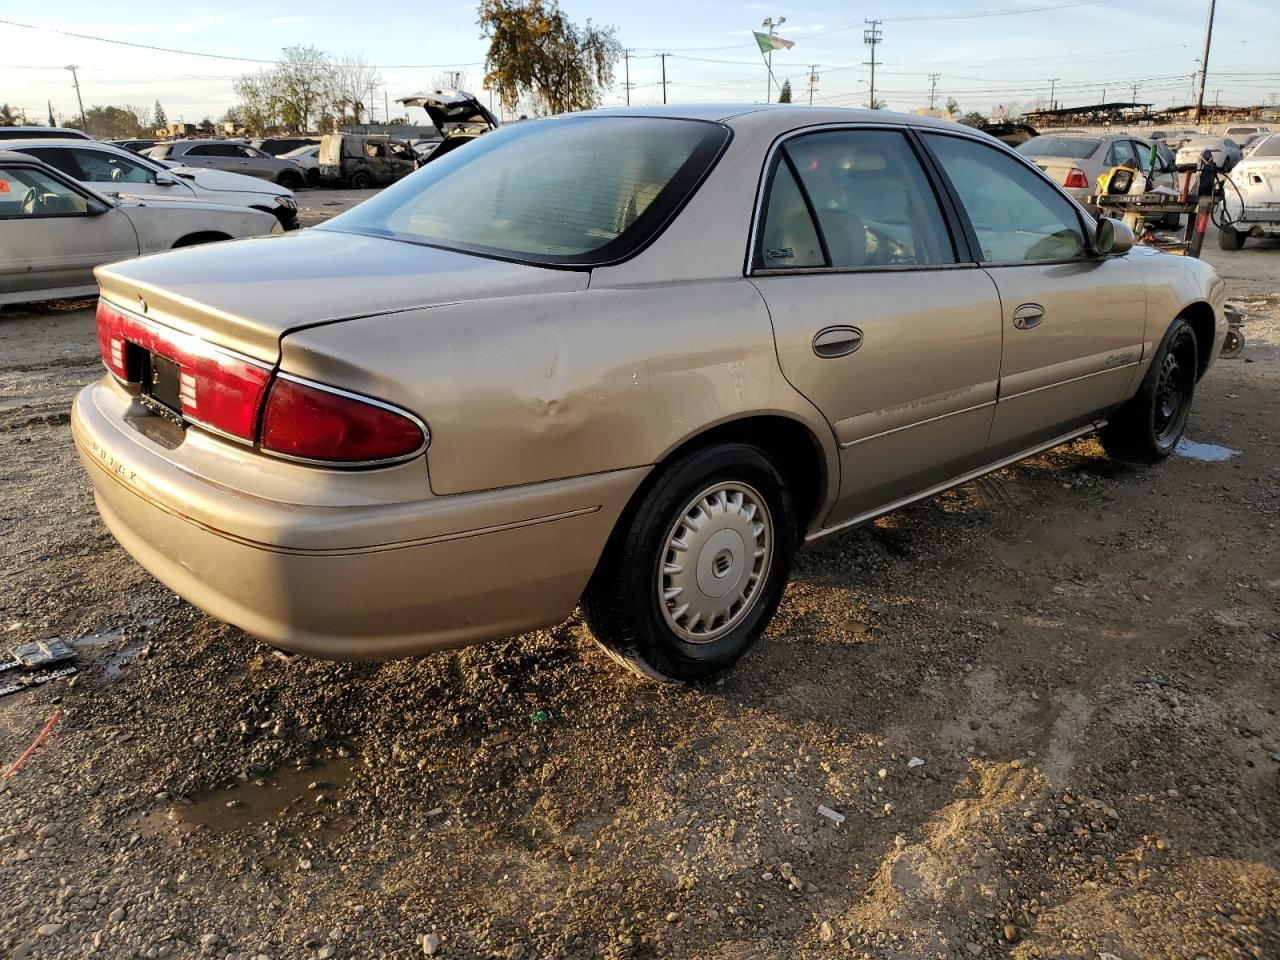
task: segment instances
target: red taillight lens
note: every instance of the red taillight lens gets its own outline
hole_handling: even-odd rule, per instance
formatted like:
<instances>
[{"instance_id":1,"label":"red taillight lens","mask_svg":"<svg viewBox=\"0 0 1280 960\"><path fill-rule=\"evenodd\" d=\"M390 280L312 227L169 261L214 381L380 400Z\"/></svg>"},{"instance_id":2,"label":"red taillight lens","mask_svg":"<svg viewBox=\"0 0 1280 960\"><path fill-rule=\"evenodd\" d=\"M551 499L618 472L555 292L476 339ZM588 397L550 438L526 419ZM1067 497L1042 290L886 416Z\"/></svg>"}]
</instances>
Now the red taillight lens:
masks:
<instances>
[{"instance_id":1,"label":"red taillight lens","mask_svg":"<svg viewBox=\"0 0 1280 960\"><path fill-rule=\"evenodd\" d=\"M126 382L139 383L147 364L147 354L164 357L178 364L180 371L180 412L184 419L237 439L254 442L259 412L272 372L270 366L218 348L196 337L132 317L100 299L97 310L97 326L100 349L105 364L112 373Z\"/></svg>"},{"instance_id":2,"label":"red taillight lens","mask_svg":"<svg viewBox=\"0 0 1280 960\"><path fill-rule=\"evenodd\" d=\"M1088 188L1089 185L1088 180L1084 172L1077 168L1072 168L1069 172L1064 182L1064 186L1068 188Z\"/></svg>"},{"instance_id":3,"label":"red taillight lens","mask_svg":"<svg viewBox=\"0 0 1280 960\"><path fill-rule=\"evenodd\" d=\"M427 439L424 429L417 420L380 402L300 382L282 374L273 381L267 397L260 448L271 453L304 460L347 465L386 462L410 457L423 449Z\"/></svg>"}]
</instances>

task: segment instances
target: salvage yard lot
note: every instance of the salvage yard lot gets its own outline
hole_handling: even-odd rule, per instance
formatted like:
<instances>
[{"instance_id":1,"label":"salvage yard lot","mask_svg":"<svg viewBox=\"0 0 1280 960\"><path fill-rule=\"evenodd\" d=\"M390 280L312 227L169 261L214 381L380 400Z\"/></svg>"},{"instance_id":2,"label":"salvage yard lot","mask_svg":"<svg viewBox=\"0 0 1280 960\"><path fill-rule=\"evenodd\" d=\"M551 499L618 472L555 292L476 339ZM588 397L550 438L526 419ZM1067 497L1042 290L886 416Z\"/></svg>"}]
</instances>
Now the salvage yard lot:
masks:
<instances>
[{"instance_id":1,"label":"salvage yard lot","mask_svg":"<svg viewBox=\"0 0 1280 960\"><path fill-rule=\"evenodd\" d=\"M72 445L66 415L74 391L101 372L88 304L58 304L0 314L0 646L54 636L75 642L82 674L0 700L0 765L15 761L58 708L55 731L0 788L0 957L414 957L428 949L443 957L837 957L1256 958L1280 956L1280 423L1280 243L1251 241L1241 253L1219 252L1212 236L1205 248L1249 318L1245 359L1220 362L1200 387L1188 436L1237 453L1224 461L1180 457L1146 470L1109 462L1093 439L1066 446L806 551L767 639L722 681L695 688L650 685L623 673L597 649L579 620L519 638L405 662L356 665L283 658L177 599L132 562L102 527ZM350 208L360 192L301 193L304 223Z\"/></svg>"}]
</instances>

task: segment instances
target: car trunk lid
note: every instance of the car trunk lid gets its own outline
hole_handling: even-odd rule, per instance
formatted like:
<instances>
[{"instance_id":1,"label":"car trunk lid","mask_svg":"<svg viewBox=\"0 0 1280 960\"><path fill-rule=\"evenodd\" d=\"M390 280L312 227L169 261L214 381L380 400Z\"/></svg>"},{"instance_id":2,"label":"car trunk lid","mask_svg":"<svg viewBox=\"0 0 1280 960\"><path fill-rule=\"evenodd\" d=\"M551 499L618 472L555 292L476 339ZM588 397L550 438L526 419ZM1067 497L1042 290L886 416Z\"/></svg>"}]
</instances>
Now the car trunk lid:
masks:
<instances>
[{"instance_id":1,"label":"car trunk lid","mask_svg":"<svg viewBox=\"0 0 1280 960\"><path fill-rule=\"evenodd\" d=\"M280 237L250 239L164 253L99 268L95 271L104 299L141 317L271 365L279 359L281 338L290 331L321 324L455 302L536 293L570 292L587 288L589 273L510 263L416 244L325 229L304 231Z\"/></svg>"}]
</instances>

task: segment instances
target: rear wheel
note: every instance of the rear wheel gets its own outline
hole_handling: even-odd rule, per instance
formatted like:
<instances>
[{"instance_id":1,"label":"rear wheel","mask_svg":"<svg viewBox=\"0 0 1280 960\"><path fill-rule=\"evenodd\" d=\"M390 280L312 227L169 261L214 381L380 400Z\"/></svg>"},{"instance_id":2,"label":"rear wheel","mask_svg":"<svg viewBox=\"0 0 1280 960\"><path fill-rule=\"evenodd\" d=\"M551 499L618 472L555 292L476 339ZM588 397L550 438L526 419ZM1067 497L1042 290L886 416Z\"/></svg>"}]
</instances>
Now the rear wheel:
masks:
<instances>
[{"instance_id":1,"label":"rear wheel","mask_svg":"<svg viewBox=\"0 0 1280 960\"><path fill-rule=\"evenodd\" d=\"M1168 331L1137 394L1115 413L1100 433L1100 439L1108 455L1116 459L1140 463L1155 463L1170 455L1183 435L1190 413L1198 372L1198 345L1193 329L1186 319L1178 318Z\"/></svg>"},{"instance_id":2,"label":"rear wheel","mask_svg":"<svg viewBox=\"0 0 1280 960\"><path fill-rule=\"evenodd\" d=\"M1218 231L1218 240L1220 248L1226 250L1238 250L1242 249L1248 235L1229 226L1221 226Z\"/></svg>"},{"instance_id":3,"label":"rear wheel","mask_svg":"<svg viewBox=\"0 0 1280 960\"><path fill-rule=\"evenodd\" d=\"M351 189L368 189L373 185L371 176L365 171L357 171L350 176L349 181Z\"/></svg>"},{"instance_id":4,"label":"rear wheel","mask_svg":"<svg viewBox=\"0 0 1280 960\"><path fill-rule=\"evenodd\" d=\"M758 449L745 444L728 444L695 451L662 469L640 502L621 521L582 600L587 623L610 656L642 676L660 680L693 681L709 678L734 664L764 632L778 605L789 574L798 529L794 501L775 465Z\"/></svg>"}]
</instances>

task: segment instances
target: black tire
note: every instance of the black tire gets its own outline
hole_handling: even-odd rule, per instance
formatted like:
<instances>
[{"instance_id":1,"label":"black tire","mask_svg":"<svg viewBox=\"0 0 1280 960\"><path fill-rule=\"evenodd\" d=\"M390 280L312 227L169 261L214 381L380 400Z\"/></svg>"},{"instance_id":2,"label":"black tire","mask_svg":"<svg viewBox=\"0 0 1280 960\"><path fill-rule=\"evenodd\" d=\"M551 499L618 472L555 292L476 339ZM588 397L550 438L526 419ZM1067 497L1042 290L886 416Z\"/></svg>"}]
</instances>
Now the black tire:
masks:
<instances>
[{"instance_id":1,"label":"black tire","mask_svg":"<svg viewBox=\"0 0 1280 960\"><path fill-rule=\"evenodd\" d=\"M799 527L794 500L777 468L762 451L746 444L734 443L701 449L660 469L642 498L621 518L582 600L585 618L599 643L615 660L644 677L656 680L689 682L707 679L733 665L763 634L775 612L788 579ZM731 604L723 617L713 616L698 634L700 620L669 597L681 578L700 607ZM690 553L699 553L687 574L674 561L679 555L671 543L690 541ZM729 587L713 600L703 592L703 583L720 584L712 578L722 578ZM685 524L701 516L703 524Z\"/></svg>"},{"instance_id":2,"label":"black tire","mask_svg":"<svg viewBox=\"0 0 1280 960\"><path fill-rule=\"evenodd\" d=\"M1236 251L1242 249L1248 235L1229 226L1221 226L1218 231L1218 241L1220 249Z\"/></svg>"},{"instance_id":3,"label":"black tire","mask_svg":"<svg viewBox=\"0 0 1280 960\"><path fill-rule=\"evenodd\" d=\"M308 170L306 175L307 181L307 186L310 188L315 188L319 187L321 182L319 170L314 168Z\"/></svg>"},{"instance_id":4,"label":"black tire","mask_svg":"<svg viewBox=\"0 0 1280 960\"><path fill-rule=\"evenodd\" d=\"M1194 331L1187 319L1179 317L1168 330L1136 395L1116 412L1100 432L1100 439L1107 454L1114 459L1137 463L1154 464L1169 456L1184 433L1190 412L1199 371L1198 346Z\"/></svg>"},{"instance_id":5,"label":"black tire","mask_svg":"<svg viewBox=\"0 0 1280 960\"><path fill-rule=\"evenodd\" d=\"M370 174L365 171L357 171L350 176L349 180L349 184L352 189L369 189L373 184Z\"/></svg>"},{"instance_id":6,"label":"black tire","mask_svg":"<svg viewBox=\"0 0 1280 960\"><path fill-rule=\"evenodd\" d=\"M289 190L296 190L305 186L305 179L301 173L289 171L284 171L278 175L276 181L277 185Z\"/></svg>"}]
</instances>

